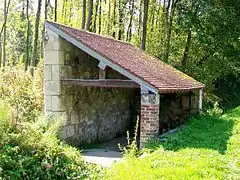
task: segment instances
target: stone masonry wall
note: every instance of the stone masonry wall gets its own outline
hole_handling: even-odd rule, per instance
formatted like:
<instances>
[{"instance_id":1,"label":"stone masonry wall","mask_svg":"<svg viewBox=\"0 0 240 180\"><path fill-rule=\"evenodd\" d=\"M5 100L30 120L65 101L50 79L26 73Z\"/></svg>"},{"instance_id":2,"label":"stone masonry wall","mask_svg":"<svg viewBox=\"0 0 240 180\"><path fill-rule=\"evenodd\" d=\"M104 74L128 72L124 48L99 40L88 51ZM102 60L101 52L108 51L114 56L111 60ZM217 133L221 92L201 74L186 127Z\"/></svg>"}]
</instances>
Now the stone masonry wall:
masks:
<instances>
[{"instance_id":1,"label":"stone masonry wall","mask_svg":"<svg viewBox=\"0 0 240 180\"><path fill-rule=\"evenodd\" d=\"M44 68L44 88L45 110L46 115L53 115L62 116L63 122L60 130L62 138L71 143L77 145L110 139L118 135L126 133L126 132L130 127L133 115L132 113L134 108L134 89L101 88L72 86L61 85L61 78L75 78L98 79L98 61L59 37L54 33L48 30L49 41L45 43ZM120 77L119 73L115 72L111 70L107 73L109 77Z\"/></svg>"}]
</instances>

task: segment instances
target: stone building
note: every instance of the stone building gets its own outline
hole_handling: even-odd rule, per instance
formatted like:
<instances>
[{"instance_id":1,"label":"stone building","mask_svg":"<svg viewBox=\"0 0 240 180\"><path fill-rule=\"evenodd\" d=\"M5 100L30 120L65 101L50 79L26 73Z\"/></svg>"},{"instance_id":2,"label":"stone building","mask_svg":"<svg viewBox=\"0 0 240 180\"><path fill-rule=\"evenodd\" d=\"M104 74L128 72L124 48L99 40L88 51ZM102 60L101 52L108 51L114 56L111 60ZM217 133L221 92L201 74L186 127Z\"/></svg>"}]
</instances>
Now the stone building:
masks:
<instances>
[{"instance_id":1,"label":"stone building","mask_svg":"<svg viewBox=\"0 0 240 180\"><path fill-rule=\"evenodd\" d=\"M170 128L172 122L176 124L180 123L189 113L195 113L201 110L202 106L202 90L204 85L198 82L194 79L146 53L133 45L107 37L88 32L51 22L45 22L46 32L44 39L45 48L44 57L44 87L45 111L46 115L51 115L62 116L64 122L60 130L62 138L71 143L77 145L107 140L126 133L127 130L133 130L139 116L139 131L140 143L143 144L149 139Z\"/></svg>"}]
</instances>

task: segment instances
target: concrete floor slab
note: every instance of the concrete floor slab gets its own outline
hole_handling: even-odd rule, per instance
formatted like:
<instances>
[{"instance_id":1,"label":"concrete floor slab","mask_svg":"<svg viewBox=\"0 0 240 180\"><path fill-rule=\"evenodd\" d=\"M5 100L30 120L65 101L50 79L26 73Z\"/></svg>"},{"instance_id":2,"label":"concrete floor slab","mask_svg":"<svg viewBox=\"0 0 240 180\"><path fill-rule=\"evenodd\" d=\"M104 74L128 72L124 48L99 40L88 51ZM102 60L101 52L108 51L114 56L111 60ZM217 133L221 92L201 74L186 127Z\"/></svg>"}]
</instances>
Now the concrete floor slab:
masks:
<instances>
[{"instance_id":1,"label":"concrete floor slab","mask_svg":"<svg viewBox=\"0 0 240 180\"><path fill-rule=\"evenodd\" d=\"M120 152L119 145L118 145L119 143L122 147L127 145L127 141L126 136L121 136L111 140L97 145L99 147L96 149L87 149L83 151L82 155L84 160L89 163L101 165L103 167L107 167L107 168L111 167L112 164L116 162L119 162L122 157L122 153Z\"/></svg>"},{"instance_id":2,"label":"concrete floor slab","mask_svg":"<svg viewBox=\"0 0 240 180\"><path fill-rule=\"evenodd\" d=\"M83 152L82 156L85 161L89 163L100 165L103 167L111 168L109 167L111 167L113 163L120 161L120 160L122 157L122 156L121 152L117 151L108 150L106 149L88 149Z\"/></svg>"}]
</instances>

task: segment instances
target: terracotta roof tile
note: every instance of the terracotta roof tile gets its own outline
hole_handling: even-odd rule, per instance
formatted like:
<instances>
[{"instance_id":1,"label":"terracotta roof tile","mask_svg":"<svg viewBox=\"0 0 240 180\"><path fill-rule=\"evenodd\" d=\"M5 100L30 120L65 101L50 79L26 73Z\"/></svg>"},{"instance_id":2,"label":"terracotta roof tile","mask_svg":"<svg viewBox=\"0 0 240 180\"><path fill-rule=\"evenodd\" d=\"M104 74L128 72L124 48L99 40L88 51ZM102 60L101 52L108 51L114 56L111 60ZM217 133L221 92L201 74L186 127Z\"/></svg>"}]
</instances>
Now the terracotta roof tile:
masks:
<instances>
[{"instance_id":1,"label":"terracotta roof tile","mask_svg":"<svg viewBox=\"0 0 240 180\"><path fill-rule=\"evenodd\" d=\"M72 28L52 22L47 22L65 33L80 42L86 45L93 50L98 53L104 56L111 61L116 64L117 64L128 71L144 80L153 86L157 88L161 92L167 92L186 91L203 88L204 85L180 71L160 60L156 58L151 56L139 48L138 48L131 44L116 40L112 38L102 36L92 33L77 29Z\"/></svg>"}]
</instances>

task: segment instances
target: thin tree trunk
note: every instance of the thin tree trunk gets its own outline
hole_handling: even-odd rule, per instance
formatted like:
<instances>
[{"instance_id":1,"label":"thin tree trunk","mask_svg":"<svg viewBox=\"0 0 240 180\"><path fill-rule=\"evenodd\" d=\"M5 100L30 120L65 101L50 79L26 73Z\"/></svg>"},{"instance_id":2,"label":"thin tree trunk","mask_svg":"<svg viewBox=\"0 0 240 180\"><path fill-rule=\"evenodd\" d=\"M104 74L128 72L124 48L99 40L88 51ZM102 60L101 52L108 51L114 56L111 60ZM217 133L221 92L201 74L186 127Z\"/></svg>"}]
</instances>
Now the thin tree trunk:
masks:
<instances>
[{"instance_id":1,"label":"thin tree trunk","mask_svg":"<svg viewBox=\"0 0 240 180\"><path fill-rule=\"evenodd\" d=\"M2 39L0 35L0 69L2 66Z\"/></svg>"},{"instance_id":2,"label":"thin tree trunk","mask_svg":"<svg viewBox=\"0 0 240 180\"><path fill-rule=\"evenodd\" d=\"M58 3L57 5L58 1L56 0L55 1L54 14L54 22L57 22L57 7Z\"/></svg>"},{"instance_id":3,"label":"thin tree trunk","mask_svg":"<svg viewBox=\"0 0 240 180\"><path fill-rule=\"evenodd\" d=\"M170 50L171 42L172 26L173 19L175 10L176 4L178 1L179 0L173 1L175 0L172 0L172 5L170 13L169 22L166 24L168 24L167 27L166 44L166 47L165 54L164 58L167 63L168 61Z\"/></svg>"},{"instance_id":4,"label":"thin tree trunk","mask_svg":"<svg viewBox=\"0 0 240 180\"><path fill-rule=\"evenodd\" d=\"M131 13L130 18L129 25L127 31L127 36L126 40L130 42L131 41L132 31L132 24L134 12L134 0L132 0L131 10L130 15Z\"/></svg>"},{"instance_id":5,"label":"thin tree trunk","mask_svg":"<svg viewBox=\"0 0 240 180\"><path fill-rule=\"evenodd\" d=\"M108 16L107 25L107 35L110 35L110 27L111 19L110 21L111 13L111 5L110 0L108 0L108 13L107 18Z\"/></svg>"},{"instance_id":6,"label":"thin tree trunk","mask_svg":"<svg viewBox=\"0 0 240 180\"><path fill-rule=\"evenodd\" d=\"M39 31L39 26L40 20L41 10L42 0L39 0L38 3L37 11L36 15L35 26L34 43L33 48L33 52L32 59L31 63L32 67L36 67L36 66L38 62L38 51L37 53L38 46L37 48L38 43ZM33 70L32 73L33 75Z\"/></svg>"},{"instance_id":7,"label":"thin tree trunk","mask_svg":"<svg viewBox=\"0 0 240 180\"><path fill-rule=\"evenodd\" d=\"M86 0L83 0L82 9L82 23L81 28L84 29L85 28L86 14Z\"/></svg>"},{"instance_id":8,"label":"thin tree trunk","mask_svg":"<svg viewBox=\"0 0 240 180\"><path fill-rule=\"evenodd\" d=\"M6 33L7 29L6 24L7 26L7 20L10 3L10 0L8 1L8 5L7 2L7 0L4 0L4 22L1 29L0 35L0 39L1 41L1 37L2 37L3 41L3 42L0 47L1 47L1 51L0 49L1 53L0 52L1 56L1 58L0 65L1 63L4 68L6 61ZM2 36L2 32L3 34L3 38Z\"/></svg>"},{"instance_id":9,"label":"thin tree trunk","mask_svg":"<svg viewBox=\"0 0 240 180\"><path fill-rule=\"evenodd\" d=\"M186 39L186 41L183 53L182 62L182 66L185 67L187 66L188 55L189 53L189 48L191 43L192 35L192 23L191 23L189 29ZM195 21L194 20L194 19L197 15L198 10L199 6L196 6L195 10L193 12L194 15L191 18L191 22ZM194 2L192 5L192 8L195 7Z\"/></svg>"},{"instance_id":10,"label":"thin tree trunk","mask_svg":"<svg viewBox=\"0 0 240 180\"><path fill-rule=\"evenodd\" d=\"M191 41L191 30L189 30L186 40L184 51L183 53L182 64L183 67L186 67L187 63L188 56L189 48Z\"/></svg>"},{"instance_id":11,"label":"thin tree trunk","mask_svg":"<svg viewBox=\"0 0 240 180\"><path fill-rule=\"evenodd\" d=\"M71 21L73 13L72 14L73 6L73 0L69 0L70 5L69 6L69 13L68 22L66 22L70 24L70 27L72 25L72 21Z\"/></svg>"},{"instance_id":12,"label":"thin tree trunk","mask_svg":"<svg viewBox=\"0 0 240 180\"><path fill-rule=\"evenodd\" d=\"M116 29L115 31L116 27L116 0L114 0L113 14L113 34L112 35L115 39L116 35Z\"/></svg>"},{"instance_id":13,"label":"thin tree trunk","mask_svg":"<svg viewBox=\"0 0 240 180\"><path fill-rule=\"evenodd\" d=\"M3 25L2 25L0 33L0 37L1 37L6 23L7 23L7 16L6 19L4 19ZM8 3L6 11L7 13L5 14L8 14L9 7L10 5L10 0L8 2ZM4 1L5 1L6 0L4 0ZM5 9L5 8L4 7L4 9Z\"/></svg>"},{"instance_id":14,"label":"thin tree trunk","mask_svg":"<svg viewBox=\"0 0 240 180\"><path fill-rule=\"evenodd\" d=\"M63 0L63 5L62 18L64 22L65 23L66 23L67 15L67 5L68 1L67 3L68 0Z\"/></svg>"},{"instance_id":15,"label":"thin tree trunk","mask_svg":"<svg viewBox=\"0 0 240 180\"><path fill-rule=\"evenodd\" d=\"M93 7L93 0L89 0L88 9L88 16L86 24L86 30L91 31L92 31L92 21Z\"/></svg>"},{"instance_id":16,"label":"thin tree trunk","mask_svg":"<svg viewBox=\"0 0 240 180\"><path fill-rule=\"evenodd\" d=\"M150 31L153 32L154 31L155 19L156 6L155 5L155 0L152 1L151 15L151 26Z\"/></svg>"},{"instance_id":17,"label":"thin tree trunk","mask_svg":"<svg viewBox=\"0 0 240 180\"><path fill-rule=\"evenodd\" d=\"M118 35L118 40L121 40L122 39L123 29L124 29L123 24L123 8L122 8L123 6L123 2L120 0L119 1L119 20Z\"/></svg>"},{"instance_id":18,"label":"thin tree trunk","mask_svg":"<svg viewBox=\"0 0 240 180\"><path fill-rule=\"evenodd\" d=\"M44 46L43 42L44 44L43 39L45 32L45 24L44 22L42 31L41 46L41 56L43 59L43 54L44 52L43 51ZM45 4L44 19L45 23L47 21L48 9L48 0L45 0Z\"/></svg>"},{"instance_id":19,"label":"thin tree trunk","mask_svg":"<svg viewBox=\"0 0 240 180\"><path fill-rule=\"evenodd\" d=\"M26 45L26 54L25 67L25 71L27 71L29 63L29 46L30 42L29 44L30 34L30 26L29 11L29 0L27 0L26 14L27 24L27 30Z\"/></svg>"},{"instance_id":20,"label":"thin tree trunk","mask_svg":"<svg viewBox=\"0 0 240 180\"><path fill-rule=\"evenodd\" d=\"M61 17L63 21L65 17L64 18L65 10L65 5L66 1L65 3L66 0L63 0L62 5L63 7L62 8Z\"/></svg>"},{"instance_id":21,"label":"thin tree trunk","mask_svg":"<svg viewBox=\"0 0 240 180\"><path fill-rule=\"evenodd\" d=\"M142 0L140 0L139 13L139 17L138 22L139 20L138 25L138 35L140 39L140 43L141 41L141 35L142 21Z\"/></svg>"},{"instance_id":22,"label":"thin tree trunk","mask_svg":"<svg viewBox=\"0 0 240 180\"><path fill-rule=\"evenodd\" d=\"M3 43L2 58L2 65L4 68L6 61L6 30L7 16L7 0L4 0L4 21L5 25L4 23L3 34Z\"/></svg>"},{"instance_id":23,"label":"thin tree trunk","mask_svg":"<svg viewBox=\"0 0 240 180\"><path fill-rule=\"evenodd\" d=\"M147 27L148 11L148 0L144 0L144 11L143 20L143 24L142 37L140 47L141 49L145 50L146 43Z\"/></svg>"},{"instance_id":24,"label":"thin tree trunk","mask_svg":"<svg viewBox=\"0 0 240 180\"><path fill-rule=\"evenodd\" d=\"M160 23L159 20L160 22L161 14L160 13L161 5L157 4L157 13L156 11L157 17L155 23L155 27L158 27Z\"/></svg>"},{"instance_id":25,"label":"thin tree trunk","mask_svg":"<svg viewBox=\"0 0 240 180\"><path fill-rule=\"evenodd\" d=\"M101 17L102 19L101 15L102 17L102 2L103 1L99 0L99 22L98 26L99 26L98 30L98 34L101 34L101 29L102 21Z\"/></svg>"},{"instance_id":26,"label":"thin tree trunk","mask_svg":"<svg viewBox=\"0 0 240 180\"><path fill-rule=\"evenodd\" d=\"M44 19L47 20L48 8L48 0L45 0L45 6Z\"/></svg>"},{"instance_id":27,"label":"thin tree trunk","mask_svg":"<svg viewBox=\"0 0 240 180\"><path fill-rule=\"evenodd\" d=\"M95 14L93 26L93 32L96 32L97 20L98 8L99 4L99 0L96 0L95 9Z\"/></svg>"}]
</instances>

